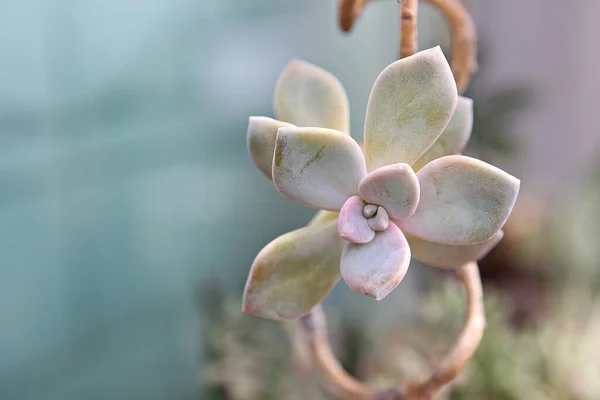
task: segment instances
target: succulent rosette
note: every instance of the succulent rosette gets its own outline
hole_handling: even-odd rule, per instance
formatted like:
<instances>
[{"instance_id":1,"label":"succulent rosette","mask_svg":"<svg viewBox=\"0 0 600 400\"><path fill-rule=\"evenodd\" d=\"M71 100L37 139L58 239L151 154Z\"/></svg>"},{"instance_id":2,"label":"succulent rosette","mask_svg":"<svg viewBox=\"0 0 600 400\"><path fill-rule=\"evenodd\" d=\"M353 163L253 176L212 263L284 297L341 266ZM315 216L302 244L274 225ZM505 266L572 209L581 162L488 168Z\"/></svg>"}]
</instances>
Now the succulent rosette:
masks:
<instances>
[{"instance_id":1,"label":"succulent rosette","mask_svg":"<svg viewBox=\"0 0 600 400\"><path fill-rule=\"evenodd\" d=\"M406 273L412 257L432 266L451 268L480 259L500 241L503 235L501 229L512 211L519 189L519 180L499 169L480 160L460 155L470 137L473 115L472 100L459 96L450 68L440 48L436 47L389 64L376 79L367 105L362 148L349 134L349 108L345 91L340 81L323 69L302 61L291 61L282 74L275 89L274 108L277 119L251 116L248 131L248 146L254 164L268 177L283 196L300 204L321 210L309 225L276 238L259 253L252 266L244 292L243 311L271 319L294 319L305 315L325 297L341 276L353 291L380 300L396 288Z\"/></svg>"}]
</instances>

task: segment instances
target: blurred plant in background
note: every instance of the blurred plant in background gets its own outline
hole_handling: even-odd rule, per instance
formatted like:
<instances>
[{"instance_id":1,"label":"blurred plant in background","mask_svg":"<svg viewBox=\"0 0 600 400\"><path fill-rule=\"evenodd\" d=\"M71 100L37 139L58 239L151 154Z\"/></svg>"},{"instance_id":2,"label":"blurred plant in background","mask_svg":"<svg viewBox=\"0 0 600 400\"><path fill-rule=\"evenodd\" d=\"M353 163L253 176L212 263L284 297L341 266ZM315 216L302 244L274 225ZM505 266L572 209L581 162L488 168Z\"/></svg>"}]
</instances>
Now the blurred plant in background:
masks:
<instances>
[{"instance_id":1,"label":"blurred plant in background","mask_svg":"<svg viewBox=\"0 0 600 400\"><path fill-rule=\"evenodd\" d=\"M600 383L597 378L600 374L600 342L596 339L600 328L600 297L576 284L563 285L564 281L550 279L545 294L546 304L537 310L536 317L523 324L516 323L513 317L519 299L488 281L486 295L487 329L479 349L461 377L438 397L450 399L497 399L502 400L539 399L560 399L594 400L600 397ZM244 400L249 399L295 399L304 390L314 390L311 399L329 398L319 392L317 383L313 379L299 380L291 359L284 355L288 344L284 334L263 321L256 323L238 313L239 300L232 302L228 311L211 320L214 335L203 344L209 353L217 356L213 361L210 375L204 377L212 399ZM332 336L341 358L349 369L370 382L390 382L425 374L451 344L448 338L459 331L463 311L462 298L454 283L447 282L433 286L429 300L421 309L421 320L410 328L390 329L380 343L366 342L358 326L337 326ZM596 270L595 279L600 276Z\"/></svg>"},{"instance_id":2,"label":"blurred plant in background","mask_svg":"<svg viewBox=\"0 0 600 400\"><path fill-rule=\"evenodd\" d=\"M471 84L465 93L465 96L472 98L475 104L474 111L473 131L465 153L474 154L483 159L489 161L504 160L522 156L519 151L519 144L516 136L511 130L515 119L530 108L534 102L535 90L526 83L518 82L502 87L490 87L487 69L488 57L485 44L480 43L478 47L478 63L480 67L478 73L474 75Z\"/></svg>"}]
</instances>

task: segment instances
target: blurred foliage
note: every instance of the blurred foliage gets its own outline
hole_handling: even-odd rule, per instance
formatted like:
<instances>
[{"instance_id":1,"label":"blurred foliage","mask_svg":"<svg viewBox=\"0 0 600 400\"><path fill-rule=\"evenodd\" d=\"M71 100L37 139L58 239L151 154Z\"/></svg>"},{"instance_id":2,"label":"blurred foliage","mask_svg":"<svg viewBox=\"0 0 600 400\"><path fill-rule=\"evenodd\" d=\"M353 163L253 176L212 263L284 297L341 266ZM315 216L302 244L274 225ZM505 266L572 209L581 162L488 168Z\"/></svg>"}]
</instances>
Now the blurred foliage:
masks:
<instances>
[{"instance_id":1,"label":"blurred foliage","mask_svg":"<svg viewBox=\"0 0 600 400\"><path fill-rule=\"evenodd\" d=\"M600 202L600 159L595 164L590 166L588 175L568 199L561 204L556 213L552 215L550 223L551 227L548 248L555 262L551 266L551 271L556 281L562 283L566 282L574 286L580 285L591 290L594 295L600 295L600 248L597 241L600 236L600 214L597 209Z\"/></svg>"},{"instance_id":2,"label":"blurred foliage","mask_svg":"<svg viewBox=\"0 0 600 400\"><path fill-rule=\"evenodd\" d=\"M552 300L551 310L537 324L523 328L514 327L510 319L511 299L503 292L486 290L487 329L480 347L464 372L454 385L438 397L450 399L495 399L499 400L538 399L566 399L591 400L600 398L600 363L600 342L596 339L600 328L600 299L583 293L577 288L566 288ZM231 400L324 398L315 385L318 380L304 379L291 366L290 353L282 332L278 333L268 321L249 321L247 316L240 316L237 305L218 315L220 322L213 321L213 335L205 344L207 352L213 355L212 365L205 377L209 393L206 398ZM422 309L421 322L402 333L387 332L378 345L363 343L353 350L364 357L357 361L369 381L389 383L427 374L450 346L460 330L463 302L462 295L456 283L447 282L436 287L429 301ZM347 334L343 325L337 333Z\"/></svg>"},{"instance_id":3,"label":"blurred foliage","mask_svg":"<svg viewBox=\"0 0 600 400\"><path fill-rule=\"evenodd\" d=\"M600 201L600 168L595 167L582 185L583 189L552 209L535 200L526 199L506 227L506 240L481 263L484 285L487 320L487 328L480 347L457 381L436 398L442 399L547 400L594 400L600 398L600 342L598 336L600 329L600 269L597 239L600 235L600 225L597 214L591 211ZM452 344L461 329L464 303L460 288L447 272L438 270L436 283L431 288L428 300L414 311L420 319L409 327L399 325L382 332L378 342L366 342L366 326L357 325L347 326L334 319L333 343L341 360L353 359L343 364L362 379L383 384L397 381L402 382L430 373ZM284 337L280 335L277 342L259 329L275 330L266 326L263 321L256 320L244 327L244 335L238 335L238 342L223 353L232 356L233 349L242 349L245 356L261 361L252 368L253 377L263 383L274 384L282 390L278 398L290 399L309 383L289 378L296 370L269 367L271 360L281 366L291 356ZM241 397L222 395L212 398L236 400ZM256 346L255 335L263 338L264 347ZM277 372L264 381L265 370ZM229 312L241 319L237 306ZM219 382L226 387L223 380L213 379L212 383ZM353 346L344 346L339 343L350 342ZM221 315L221 321L231 318Z\"/></svg>"},{"instance_id":4,"label":"blurred foliage","mask_svg":"<svg viewBox=\"0 0 600 400\"><path fill-rule=\"evenodd\" d=\"M474 111L473 132L466 151L468 153L476 153L480 158L490 160L496 158L519 157L519 144L511 133L514 121L520 114L525 112L534 103L534 89L524 82L515 82L507 86L499 87L492 86L486 72L489 61L487 47L480 43L478 49L478 55L479 71L474 75L468 90L464 95L474 99Z\"/></svg>"},{"instance_id":5,"label":"blurred foliage","mask_svg":"<svg viewBox=\"0 0 600 400\"><path fill-rule=\"evenodd\" d=\"M323 398L316 380L302 373L301 366L295 365L290 357L290 344L283 329L273 329L275 322L239 313L241 302L227 297L218 289L207 289L200 291L199 304L203 305L202 314L205 324L209 329L203 337L204 341L205 366L201 377L205 384L205 391L202 398L208 400L232 399L239 400L276 400L280 399L299 400L308 398L318 400Z\"/></svg>"}]
</instances>

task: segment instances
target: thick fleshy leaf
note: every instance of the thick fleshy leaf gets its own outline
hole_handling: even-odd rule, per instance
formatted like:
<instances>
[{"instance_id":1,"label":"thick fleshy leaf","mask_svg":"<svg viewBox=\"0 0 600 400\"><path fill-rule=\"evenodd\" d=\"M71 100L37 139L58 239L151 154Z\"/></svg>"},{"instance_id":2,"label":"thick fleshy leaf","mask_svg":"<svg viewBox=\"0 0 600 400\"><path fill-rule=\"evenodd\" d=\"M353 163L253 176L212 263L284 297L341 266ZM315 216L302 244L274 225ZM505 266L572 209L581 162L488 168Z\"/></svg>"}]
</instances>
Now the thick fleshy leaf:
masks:
<instances>
[{"instance_id":1,"label":"thick fleshy leaf","mask_svg":"<svg viewBox=\"0 0 600 400\"><path fill-rule=\"evenodd\" d=\"M299 128L280 128L277 135L273 168L273 182L278 191L284 196L289 199L314 208L335 211L339 211L347 199L357 194L358 184L366 174L365 161L359 146L351 137L339 131L317 128Z\"/></svg>"},{"instance_id":2,"label":"thick fleshy leaf","mask_svg":"<svg viewBox=\"0 0 600 400\"><path fill-rule=\"evenodd\" d=\"M293 127L294 125L281 121L266 117L258 117L254 116L249 118L249 124L247 134L247 142L248 148L251 158L255 165L267 178L272 179L272 164L277 133L279 127Z\"/></svg>"},{"instance_id":3,"label":"thick fleshy leaf","mask_svg":"<svg viewBox=\"0 0 600 400\"><path fill-rule=\"evenodd\" d=\"M456 268L470 261L478 261L487 255L500 241L504 235L501 229L488 240L483 242L469 245L454 245L442 244L428 241L408 235L406 235L411 249L412 257L422 262L435 267L446 268Z\"/></svg>"},{"instance_id":4,"label":"thick fleshy leaf","mask_svg":"<svg viewBox=\"0 0 600 400\"><path fill-rule=\"evenodd\" d=\"M519 191L520 181L502 170L477 159L458 155L439 158L429 163L417 173L421 189L419 205L416 212L409 218L398 222L400 228L408 234L437 243L463 245L477 243L490 239L505 223L513 208Z\"/></svg>"},{"instance_id":5,"label":"thick fleshy leaf","mask_svg":"<svg viewBox=\"0 0 600 400\"><path fill-rule=\"evenodd\" d=\"M349 108L347 96L342 84L335 76L323 69L307 62L300 60L293 60L287 66L282 73L276 86L274 97L274 110L277 118L299 126L308 127L314 126L338 130L347 133L349 132Z\"/></svg>"},{"instance_id":6,"label":"thick fleshy leaf","mask_svg":"<svg viewBox=\"0 0 600 400\"><path fill-rule=\"evenodd\" d=\"M396 288L405 275L410 262L411 254L408 243L404 235L394 223L390 223L388 229L377 233L372 241L366 244L358 244L346 243L341 258L341 274L350 288L360 294L380 300Z\"/></svg>"},{"instance_id":7,"label":"thick fleshy leaf","mask_svg":"<svg viewBox=\"0 0 600 400\"><path fill-rule=\"evenodd\" d=\"M369 225L367 218L364 217L363 212L365 204L359 196L353 196L346 201L339 214L338 223L338 233L340 237L352 243L362 244L370 242L375 237L375 232Z\"/></svg>"},{"instance_id":8,"label":"thick fleshy leaf","mask_svg":"<svg viewBox=\"0 0 600 400\"><path fill-rule=\"evenodd\" d=\"M459 154L463 151L468 142L471 135L473 123L473 100L459 95L455 111L450 121L444 131L436 141L418 161L413 164L413 169L417 171L434 159L448 155Z\"/></svg>"},{"instance_id":9,"label":"thick fleshy leaf","mask_svg":"<svg viewBox=\"0 0 600 400\"><path fill-rule=\"evenodd\" d=\"M245 287L242 311L270 319L296 319L306 314L325 297L339 279L339 262L344 242L337 234L337 221L330 221L323 223L317 223L282 235L263 248L254 261Z\"/></svg>"},{"instance_id":10,"label":"thick fleshy leaf","mask_svg":"<svg viewBox=\"0 0 600 400\"><path fill-rule=\"evenodd\" d=\"M392 63L381 72L372 89L367 108L365 124L365 153L369 171L388 165L402 162L411 165L421 157L440 135L448 123L454 111L457 99L457 88L450 68L439 46Z\"/></svg>"},{"instance_id":11,"label":"thick fleshy leaf","mask_svg":"<svg viewBox=\"0 0 600 400\"><path fill-rule=\"evenodd\" d=\"M418 180L416 174L408 164L401 163L380 167L367 175L360 183L358 187L358 193L366 202L383 206L391 218L396 219L406 218L412 215L416 210L419 200L420 193Z\"/></svg>"}]
</instances>

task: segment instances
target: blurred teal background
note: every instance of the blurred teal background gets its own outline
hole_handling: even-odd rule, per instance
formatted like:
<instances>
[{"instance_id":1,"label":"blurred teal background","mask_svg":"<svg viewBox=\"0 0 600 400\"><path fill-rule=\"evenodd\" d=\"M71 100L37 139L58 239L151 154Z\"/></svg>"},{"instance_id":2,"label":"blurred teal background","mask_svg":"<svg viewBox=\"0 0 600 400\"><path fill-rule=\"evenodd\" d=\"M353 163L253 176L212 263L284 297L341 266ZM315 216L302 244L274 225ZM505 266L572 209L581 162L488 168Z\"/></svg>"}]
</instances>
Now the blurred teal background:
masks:
<instances>
[{"instance_id":1,"label":"blurred teal background","mask_svg":"<svg viewBox=\"0 0 600 400\"><path fill-rule=\"evenodd\" d=\"M313 213L282 199L254 168L246 152L245 131L249 115L272 115L271 96L278 74L292 57L304 58L333 72L345 84L351 103L353 131L359 136L369 90L379 71L395 58L397 27L395 0L373 5L350 36L338 32L335 1L313 0L2 0L0 9L0 400L141 399L201 399L201 325L198 310L198 292L209 286L237 294L255 253L275 236L304 224ZM441 16L423 6L420 17L420 47L425 48L440 43L447 48L451 40ZM527 162L500 165L512 173L533 177L547 165L538 156L528 168ZM511 79L534 78L511 74L510 59L502 57L492 76L498 86ZM553 124L542 114L535 114L521 125L525 130ZM503 34L495 23L487 30L491 44ZM492 9L482 7L478 15L491 21ZM557 149L556 136L549 131L545 140ZM553 181L535 188L554 193ZM544 108L550 116L558 106ZM534 135L523 141L543 141ZM579 152L573 158L586 160Z\"/></svg>"},{"instance_id":2,"label":"blurred teal background","mask_svg":"<svg viewBox=\"0 0 600 400\"><path fill-rule=\"evenodd\" d=\"M350 43L337 31L334 2L325 7L318 1L214 1L160 0L126 1L27 0L0 2L0 226L0 398L4 400L39 399L185 399L200 398L200 327L195 301L196 284L205 280L232 291L240 291L239 281L231 282L230 273L245 274L256 251L275 235L305 223L311 213L279 198L269 182L256 172L246 153L245 134L248 115L271 115L271 93L280 70L292 57L306 57L330 69L346 81L351 94L362 98L352 106L363 111L371 81L393 53L394 21L379 27L369 37L390 37L388 46L368 46L369 35L362 36L363 43ZM345 65L358 45L364 56L352 58L352 69Z\"/></svg>"}]
</instances>

